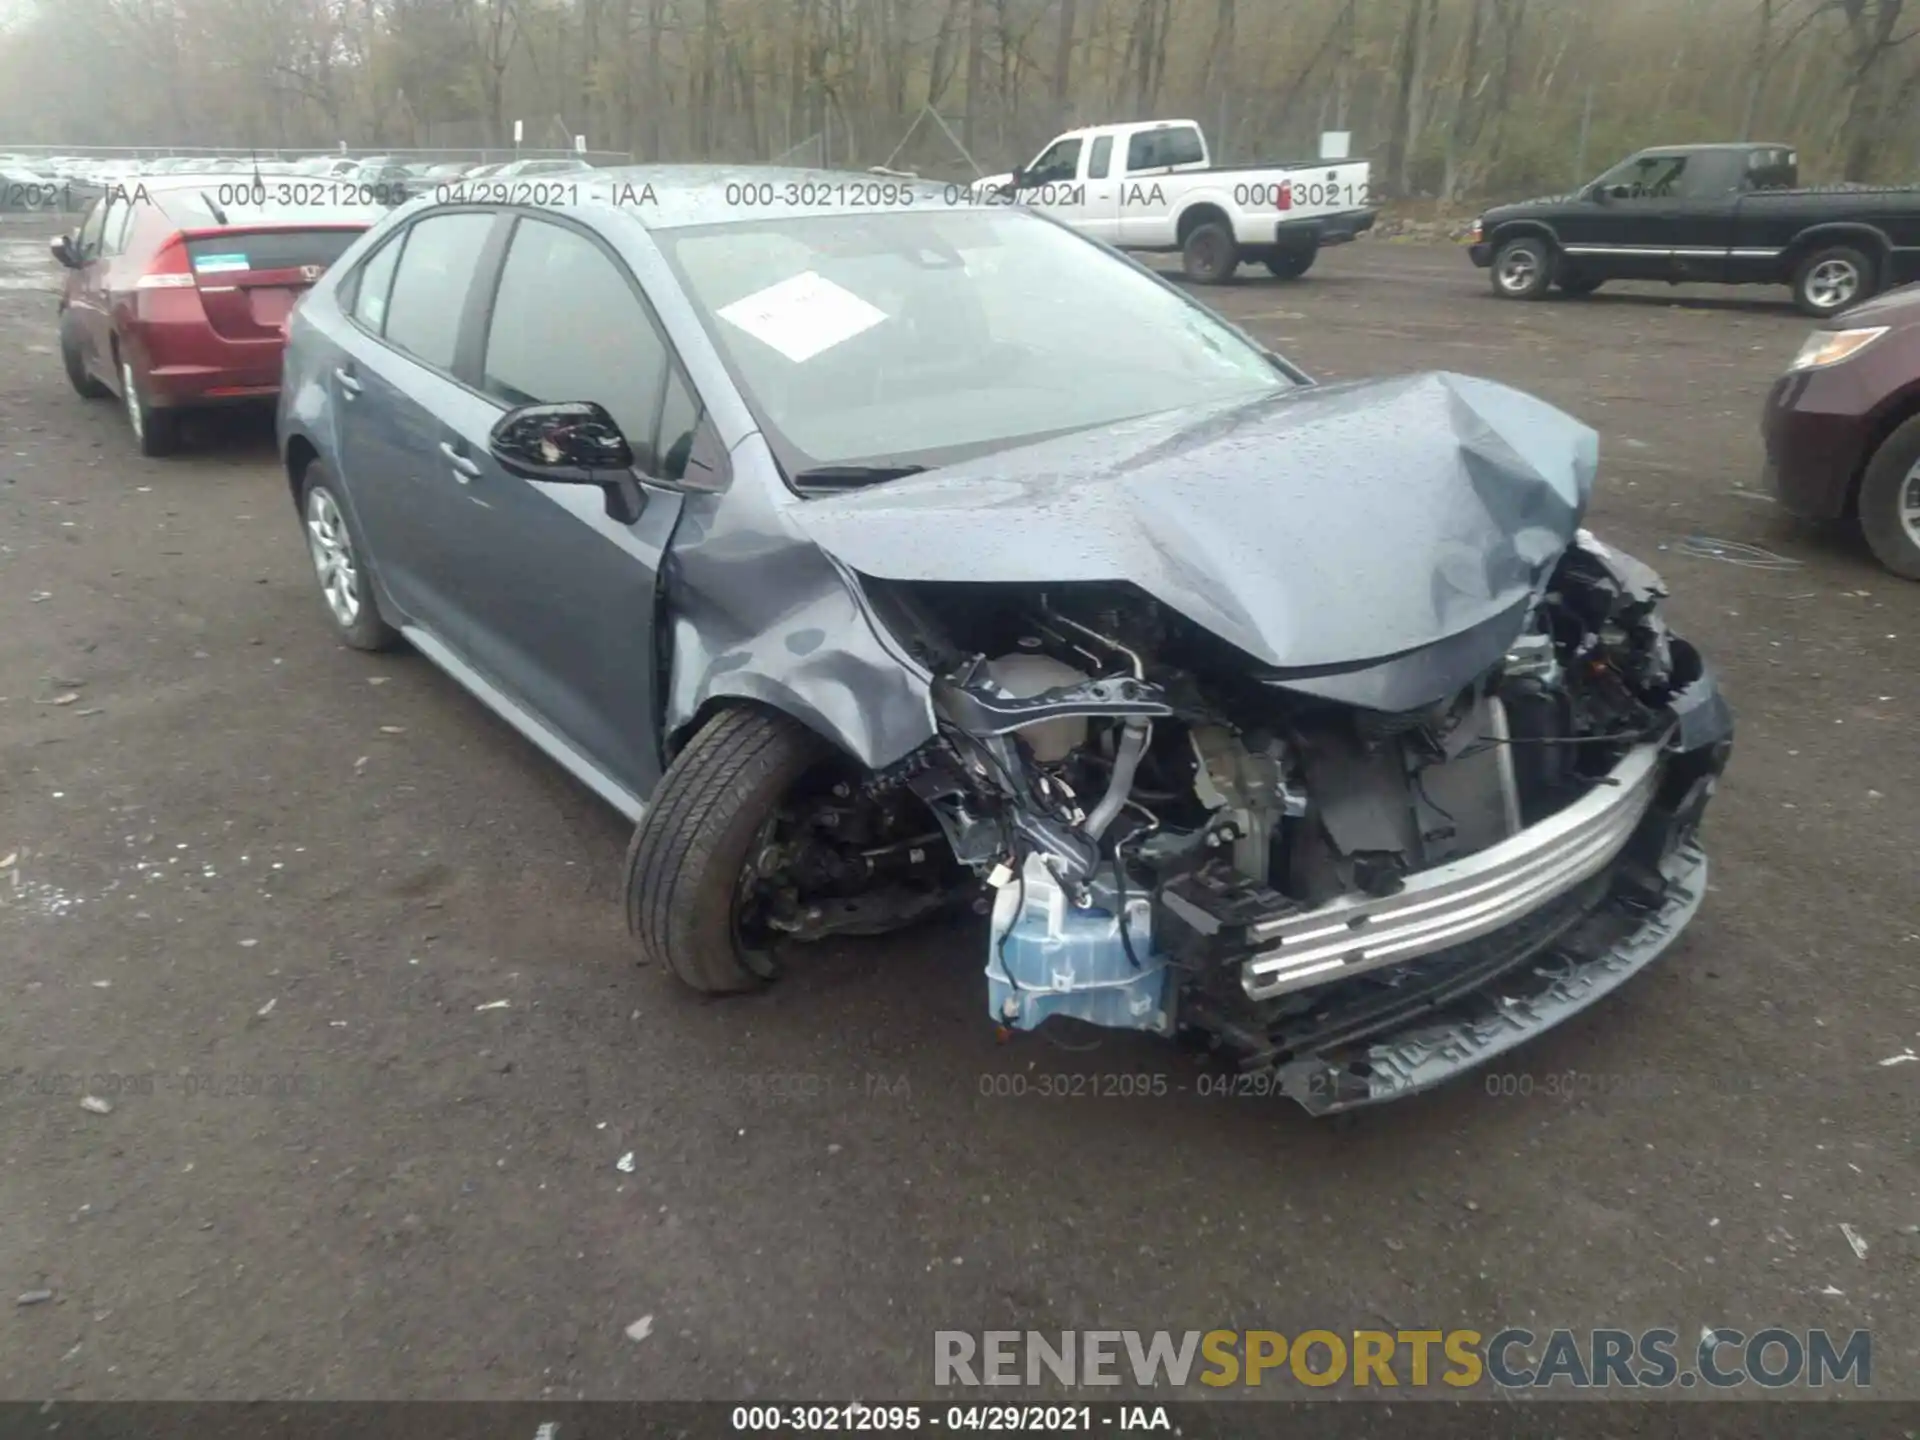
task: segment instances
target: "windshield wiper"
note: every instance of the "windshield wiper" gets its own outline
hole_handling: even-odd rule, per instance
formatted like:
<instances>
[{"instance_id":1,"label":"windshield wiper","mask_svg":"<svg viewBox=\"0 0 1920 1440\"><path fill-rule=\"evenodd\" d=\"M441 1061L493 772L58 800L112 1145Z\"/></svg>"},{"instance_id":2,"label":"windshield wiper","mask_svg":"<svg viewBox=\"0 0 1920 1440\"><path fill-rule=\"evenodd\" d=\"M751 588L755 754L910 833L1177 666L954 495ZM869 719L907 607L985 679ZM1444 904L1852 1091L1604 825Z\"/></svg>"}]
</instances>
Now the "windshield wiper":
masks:
<instances>
[{"instance_id":1,"label":"windshield wiper","mask_svg":"<svg viewBox=\"0 0 1920 1440\"><path fill-rule=\"evenodd\" d=\"M891 466L840 465L817 467L800 471L793 475L792 480L796 489L825 493L855 489L927 472L930 467L916 463Z\"/></svg>"}]
</instances>

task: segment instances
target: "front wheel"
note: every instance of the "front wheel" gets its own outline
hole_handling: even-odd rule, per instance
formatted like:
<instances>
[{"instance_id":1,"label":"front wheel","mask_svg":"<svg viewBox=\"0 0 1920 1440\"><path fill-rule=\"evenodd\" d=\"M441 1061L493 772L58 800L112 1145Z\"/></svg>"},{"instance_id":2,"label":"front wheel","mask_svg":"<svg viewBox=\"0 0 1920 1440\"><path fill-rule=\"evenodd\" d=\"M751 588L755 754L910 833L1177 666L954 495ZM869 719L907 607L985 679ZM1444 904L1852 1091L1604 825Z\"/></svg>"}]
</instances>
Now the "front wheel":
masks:
<instances>
[{"instance_id":1,"label":"front wheel","mask_svg":"<svg viewBox=\"0 0 1920 1440\"><path fill-rule=\"evenodd\" d=\"M772 710L744 706L723 711L697 732L661 777L628 848L626 901L629 927L646 959L664 966L693 989L713 995L753 990L778 974L772 950L778 933L766 924L761 902L764 879L780 866L780 821L793 793L834 754L831 745L790 717Z\"/></svg>"},{"instance_id":2,"label":"front wheel","mask_svg":"<svg viewBox=\"0 0 1920 1440\"><path fill-rule=\"evenodd\" d=\"M1863 475L1858 502L1859 519L1864 536L1879 562L1892 573L1907 580L1920 580L1920 416L1915 416L1894 431L1876 452Z\"/></svg>"},{"instance_id":3,"label":"front wheel","mask_svg":"<svg viewBox=\"0 0 1920 1440\"><path fill-rule=\"evenodd\" d=\"M1537 300L1546 295L1553 278L1553 256L1546 242L1536 237L1522 237L1504 243L1495 255L1491 269L1493 291L1504 299Z\"/></svg>"},{"instance_id":4,"label":"front wheel","mask_svg":"<svg viewBox=\"0 0 1920 1440\"><path fill-rule=\"evenodd\" d=\"M111 392L87 371L81 352L79 336L67 317L63 316L58 332L64 369L74 391L84 399L97 399L107 397Z\"/></svg>"},{"instance_id":5,"label":"front wheel","mask_svg":"<svg viewBox=\"0 0 1920 1440\"><path fill-rule=\"evenodd\" d=\"M1870 296L1874 289L1875 272L1872 262L1862 252L1847 246L1831 246L1808 255L1797 268L1793 281L1793 293L1796 305L1804 313L1815 318L1827 318Z\"/></svg>"},{"instance_id":6,"label":"front wheel","mask_svg":"<svg viewBox=\"0 0 1920 1440\"><path fill-rule=\"evenodd\" d=\"M1203 284L1221 284L1230 281L1236 273L1240 260L1238 245L1230 229L1221 222L1207 222L1196 226L1182 242L1182 259L1184 272L1191 281Z\"/></svg>"}]
</instances>

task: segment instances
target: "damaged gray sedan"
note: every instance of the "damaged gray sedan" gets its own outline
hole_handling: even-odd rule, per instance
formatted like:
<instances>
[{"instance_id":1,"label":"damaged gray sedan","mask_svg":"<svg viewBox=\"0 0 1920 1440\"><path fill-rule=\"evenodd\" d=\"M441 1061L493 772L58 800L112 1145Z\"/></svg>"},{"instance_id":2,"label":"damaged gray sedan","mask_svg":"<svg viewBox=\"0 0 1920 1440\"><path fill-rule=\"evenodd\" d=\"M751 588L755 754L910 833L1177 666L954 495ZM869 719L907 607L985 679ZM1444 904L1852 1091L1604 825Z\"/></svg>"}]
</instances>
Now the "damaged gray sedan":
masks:
<instances>
[{"instance_id":1,"label":"damaged gray sedan","mask_svg":"<svg viewBox=\"0 0 1920 1440\"><path fill-rule=\"evenodd\" d=\"M878 933L971 908L991 914L982 937L987 1019L1020 1030L1060 1017L1191 1040L1323 1114L1417 1091L1512 1047L1598 999L1663 952L1693 915L1707 886L1698 826L1731 749L1732 720L1702 657L1663 623L1658 577L1581 529L1597 465L1594 433L1538 399L1452 373L1323 387L1134 262L1025 209L953 203L940 188L872 176L663 169L600 173L559 206L415 204L394 213L339 260L293 315L280 412L280 443L329 617L344 642L372 650L407 640L634 821L627 914L642 953L710 994L763 986L823 936Z\"/></svg>"}]
</instances>

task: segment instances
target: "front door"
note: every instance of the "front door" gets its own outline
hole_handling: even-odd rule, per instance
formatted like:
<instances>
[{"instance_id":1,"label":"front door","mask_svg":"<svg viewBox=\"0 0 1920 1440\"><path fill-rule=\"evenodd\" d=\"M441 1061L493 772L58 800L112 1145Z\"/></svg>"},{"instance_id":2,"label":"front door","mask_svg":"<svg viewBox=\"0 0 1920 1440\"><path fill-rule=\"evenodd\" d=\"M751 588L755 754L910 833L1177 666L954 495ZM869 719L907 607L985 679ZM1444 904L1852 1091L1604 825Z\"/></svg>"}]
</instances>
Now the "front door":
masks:
<instances>
[{"instance_id":1,"label":"front door","mask_svg":"<svg viewBox=\"0 0 1920 1440\"><path fill-rule=\"evenodd\" d=\"M486 330L476 394L445 415L475 467L453 535L471 627L467 652L476 667L632 795L644 798L658 780L656 598L659 573L683 500L672 471L688 451L679 441L697 422L699 409L625 263L588 232L552 217L519 217L507 248ZM643 503L636 519L616 518L599 487L526 481L505 471L489 457L488 434L510 406L562 401L595 401L611 412L633 449Z\"/></svg>"},{"instance_id":2,"label":"front door","mask_svg":"<svg viewBox=\"0 0 1920 1440\"><path fill-rule=\"evenodd\" d=\"M1631 158L1597 181L1574 211L1556 222L1563 252L1584 271L1600 278L1663 280L1670 278L1677 225L1674 210L1690 157L1684 154L1647 152Z\"/></svg>"},{"instance_id":3,"label":"front door","mask_svg":"<svg viewBox=\"0 0 1920 1440\"><path fill-rule=\"evenodd\" d=\"M75 239L74 248L79 263L69 284L67 324L73 337L84 369L97 377L107 374L117 388L119 377L110 375L111 366L100 358L106 353L107 315L108 302L105 280L108 262L101 257L101 241L110 201L105 197L92 205Z\"/></svg>"},{"instance_id":4,"label":"front door","mask_svg":"<svg viewBox=\"0 0 1920 1440\"><path fill-rule=\"evenodd\" d=\"M1016 197L1020 203L1045 212L1078 229L1083 227L1087 208L1087 187L1082 177L1083 138L1075 136L1056 140L1023 172Z\"/></svg>"}]
</instances>

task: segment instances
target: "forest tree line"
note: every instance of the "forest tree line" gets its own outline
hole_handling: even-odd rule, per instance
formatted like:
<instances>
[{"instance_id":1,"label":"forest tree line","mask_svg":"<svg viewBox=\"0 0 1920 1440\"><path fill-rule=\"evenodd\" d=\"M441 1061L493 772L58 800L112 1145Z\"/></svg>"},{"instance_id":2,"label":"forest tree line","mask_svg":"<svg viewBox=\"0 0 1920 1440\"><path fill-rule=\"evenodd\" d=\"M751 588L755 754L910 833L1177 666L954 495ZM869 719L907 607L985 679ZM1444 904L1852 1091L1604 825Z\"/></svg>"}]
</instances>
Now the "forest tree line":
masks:
<instances>
[{"instance_id":1,"label":"forest tree line","mask_svg":"<svg viewBox=\"0 0 1920 1440\"><path fill-rule=\"evenodd\" d=\"M1804 172L1823 181L1900 181L1920 171L1920 0L16 0L0 17L0 151L13 144L402 148L506 146L519 119L529 146L588 145L645 159L783 160L907 168L951 178L1010 167L1066 125L1123 119L1198 118L1224 162L1313 156L1321 131L1348 131L1384 194L1457 200L1565 189L1642 145L1713 139L1764 138L1798 145Z\"/></svg>"}]
</instances>

